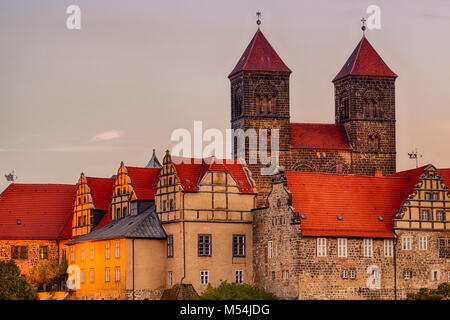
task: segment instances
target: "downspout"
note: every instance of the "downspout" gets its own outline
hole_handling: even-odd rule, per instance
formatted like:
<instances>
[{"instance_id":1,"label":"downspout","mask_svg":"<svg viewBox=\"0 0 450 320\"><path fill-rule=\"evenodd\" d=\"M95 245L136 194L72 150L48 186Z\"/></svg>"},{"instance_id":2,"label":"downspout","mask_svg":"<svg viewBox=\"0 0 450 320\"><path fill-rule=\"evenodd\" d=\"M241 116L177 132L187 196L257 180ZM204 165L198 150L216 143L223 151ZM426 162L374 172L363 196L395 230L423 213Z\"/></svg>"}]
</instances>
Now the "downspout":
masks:
<instances>
[{"instance_id":1,"label":"downspout","mask_svg":"<svg viewBox=\"0 0 450 320\"><path fill-rule=\"evenodd\" d=\"M397 238L394 243L394 300L397 300L397 265L396 261L397 257Z\"/></svg>"},{"instance_id":2,"label":"downspout","mask_svg":"<svg viewBox=\"0 0 450 320\"><path fill-rule=\"evenodd\" d=\"M182 194L182 219L183 239L183 276L180 280L179 286L177 291L176 300L178 300L178 296L180 292L183 280L185 279L186 275L186 263L185 236L185 230L184 211L184 193L180 193Z\"/></svg>"},{"instance_id":3,"label":"downspout","mask_svg":"<svg viewBox=\"0 0 450 320\"><path fill-rule=\"evenodd\" d=\"M133 237L132 242L132 282L133 284L132 289L133 287L132 295L134 301L135 299L135 271L134 248L135 239Z\"/></svg>"}]
</instances>

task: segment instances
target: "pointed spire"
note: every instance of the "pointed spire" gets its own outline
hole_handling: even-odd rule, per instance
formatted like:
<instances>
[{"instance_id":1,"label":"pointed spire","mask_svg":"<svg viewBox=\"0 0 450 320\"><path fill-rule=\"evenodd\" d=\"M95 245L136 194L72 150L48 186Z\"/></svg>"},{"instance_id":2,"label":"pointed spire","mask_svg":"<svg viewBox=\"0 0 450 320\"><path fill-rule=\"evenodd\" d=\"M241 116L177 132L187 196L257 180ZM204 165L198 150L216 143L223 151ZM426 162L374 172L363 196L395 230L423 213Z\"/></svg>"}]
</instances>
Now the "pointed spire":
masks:
<instances>
[{"instance_id":1,"label":"pointed spire","mask_svg":"<svg viewBox=\"0 0 450 320\"><path fill-rule=\"evenodd\" d=\"M157 158L155 151L155 149L153 149L153 151L152 156L150 160L146 166L146 168L161 168L162 166L158 159Z\"/></svg>"},{"instance_id":2,"label":"pointed spire","mask_svg":"<svg viewBox=\"0 0 450 320\"><path fill-rule=\"evenodd\" d=\"M259 28L258 29L235 67L228 77L230 78L237 73L243 71L261 71L282 72L291 73L291 71L285 64L267 40Z\"/></svg>"},{"instance_id":3,"label":"pointed spire","mask_svg":"<svg viewBox=\"0 0 450 320\"><path fill-rule=\"evenodd\" d=\"M333 82L351 75L369 76L398 77L387 65L375 50L364 35L349 58L340 71L333 80Z\"/></svg>"}]
</instances>

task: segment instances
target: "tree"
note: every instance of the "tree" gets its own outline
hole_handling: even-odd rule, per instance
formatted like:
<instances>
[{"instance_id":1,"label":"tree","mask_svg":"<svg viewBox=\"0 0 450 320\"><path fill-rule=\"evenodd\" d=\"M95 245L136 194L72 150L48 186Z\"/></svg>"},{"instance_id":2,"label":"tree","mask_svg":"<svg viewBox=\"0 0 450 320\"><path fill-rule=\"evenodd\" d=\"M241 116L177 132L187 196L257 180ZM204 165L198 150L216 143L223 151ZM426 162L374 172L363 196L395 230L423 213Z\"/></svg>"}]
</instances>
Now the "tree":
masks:
<instances>
[{"instance_id":1,"label":"tree","mask_svg":"<svg viewBox=\"0 0 450 320\"><path fill-rule=\"evenodd\" d=\"M248 284L228 283L227 281L223 281L217 288L213 288L209 283L207 288L203 294L198 298L201 300L276 300L276 297L272 293L264 291L263 289Z\"/></svg>"},{"instance_id":2,"label":"tree","mask_svg":"<svg viewBox=\"0 0 450 320\"><path fill-rule=\"evenodd\" d=\"M0 261L0 300L37 300L38 298L37 294L32 289L24 278L20 276L20 270L13 260L8 261Z\"/></svg>"},{"instance_id":3,"label":"tree","mask_svg":"<svg viewBox=\"0 0 450 320\"><path fill-rule=\"evenodd\" d=\"M33 267L28 277L28 281L32 284L36 286L43 286L41 285L49 286L56 285L62 281L65 281L67 278L67 273L66 273L68 265L67 260L60 263L57 261L46 261L48 262L43 262Z\"/></svg>"},{"instance_id":4,"label":"tree","mask_svg":"<svg viewBox=\"0 0 450 320\"><path fill-rule=\"evenodd\" d=\"M407 299L410 300L450 300L450 284L449 282L445 282L438 285L437 289L435 289L421 288L418 292L414 293L408 293L407 295Z\"/></svg>"}]
</instances>

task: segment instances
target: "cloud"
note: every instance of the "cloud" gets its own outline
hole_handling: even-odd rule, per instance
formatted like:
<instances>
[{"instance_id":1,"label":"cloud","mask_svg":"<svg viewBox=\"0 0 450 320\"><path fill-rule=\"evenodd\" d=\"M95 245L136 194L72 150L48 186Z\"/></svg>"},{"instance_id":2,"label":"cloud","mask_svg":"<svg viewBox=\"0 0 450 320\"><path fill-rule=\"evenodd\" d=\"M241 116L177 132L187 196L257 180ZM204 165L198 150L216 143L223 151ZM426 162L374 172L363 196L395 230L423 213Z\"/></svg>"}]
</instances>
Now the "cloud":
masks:
<instances>
[{"instance_id":1,"label":"cloud","mask_svg":"<svg viewBox=\"0 0 450 320\"><path fill-rule=\"evenodd\" d=\"M111 130L109 131L103 132L96 135L92 137L90 141L92 142L105 141L109 140L116 139L122 136L122 132L115 130Z\"/></svg>"}]
</instances>

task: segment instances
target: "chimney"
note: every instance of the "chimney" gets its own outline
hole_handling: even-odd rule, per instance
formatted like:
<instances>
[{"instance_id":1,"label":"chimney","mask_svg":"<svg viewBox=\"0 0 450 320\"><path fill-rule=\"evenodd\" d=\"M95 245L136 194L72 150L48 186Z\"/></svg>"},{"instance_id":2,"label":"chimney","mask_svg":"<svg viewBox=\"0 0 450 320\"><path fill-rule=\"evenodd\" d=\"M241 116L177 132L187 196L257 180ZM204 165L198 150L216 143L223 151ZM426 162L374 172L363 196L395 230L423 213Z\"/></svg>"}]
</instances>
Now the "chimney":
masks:
<instances>
[{"instance_id":1,"label":"chimney","mask_svg":"<svg viewBox=\"0 0 450 320\"><path fill-rule=\"evenodd\" d=\"M375 170L374 176L377 177L382 177L383 176L383 172L380 170Z\"/></svg>"},{"instance_id":2,"label":"chimney","mask_svg":"<svg viewBox=\"0 0 450 320\"><path fill-rule=\"evenodd\" d=\"M343 165L341 164L337 164L336 167L336 173L339 175L343 175Z\"/></svg>"}]
</instances>

